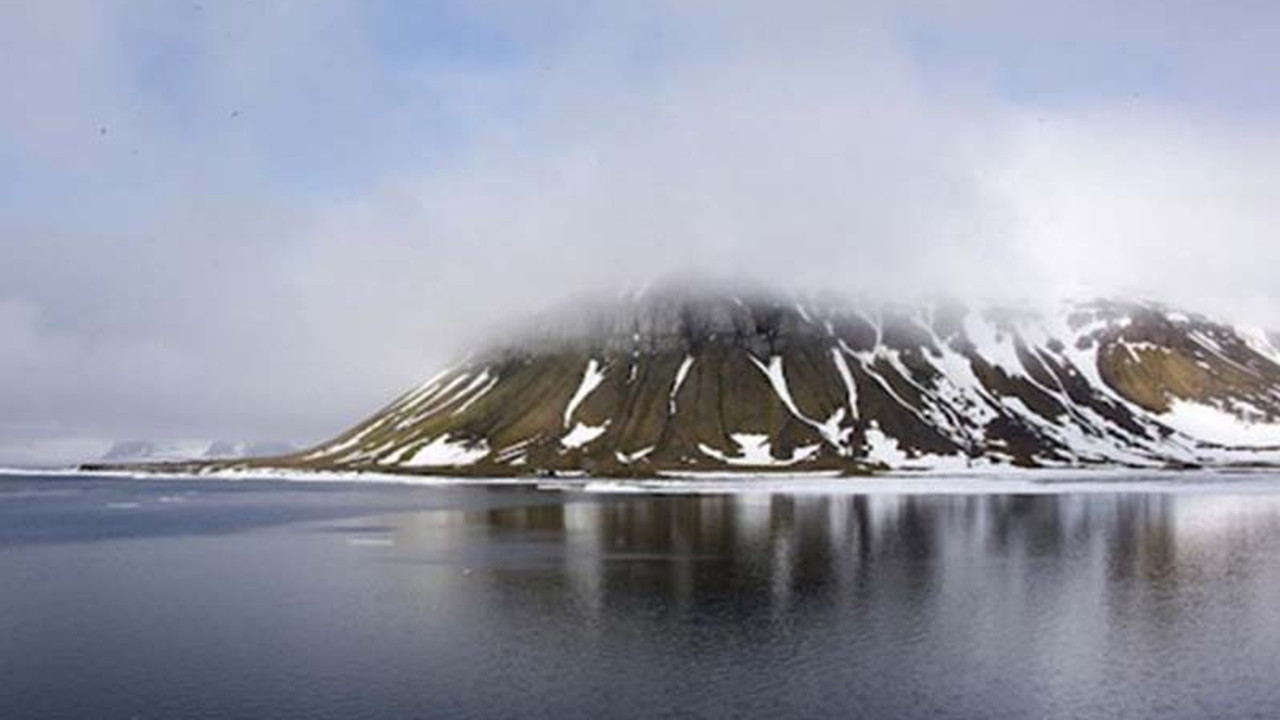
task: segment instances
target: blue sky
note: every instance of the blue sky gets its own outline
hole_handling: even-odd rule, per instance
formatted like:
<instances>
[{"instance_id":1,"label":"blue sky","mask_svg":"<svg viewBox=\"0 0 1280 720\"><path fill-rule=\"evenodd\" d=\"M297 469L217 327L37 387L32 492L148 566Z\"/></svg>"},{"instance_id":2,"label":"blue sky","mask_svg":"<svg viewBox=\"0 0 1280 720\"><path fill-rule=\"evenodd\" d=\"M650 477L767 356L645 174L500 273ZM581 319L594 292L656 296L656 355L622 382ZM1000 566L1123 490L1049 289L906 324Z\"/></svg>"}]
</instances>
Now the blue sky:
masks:
<instances>
[{"instance_id":1,"label":"blue sky","mask_svg":"<svg viewBox=\"0 0 1280 720\"><path fill-rule=\"evenodd\" d=\"M107 438L208 436L313 440L333 431L510 318L583 290L695 270L839 290L1009 294L1073 290L1150 296L1264 323L1280 312L1274 280L1280 169L1273 39L1280 35L1280 6L1262 2L825 2L366 2L29 0L0 4L0 355L0 462L31 458L38 447L84 447Z\"/></svg>"}]
</instances>

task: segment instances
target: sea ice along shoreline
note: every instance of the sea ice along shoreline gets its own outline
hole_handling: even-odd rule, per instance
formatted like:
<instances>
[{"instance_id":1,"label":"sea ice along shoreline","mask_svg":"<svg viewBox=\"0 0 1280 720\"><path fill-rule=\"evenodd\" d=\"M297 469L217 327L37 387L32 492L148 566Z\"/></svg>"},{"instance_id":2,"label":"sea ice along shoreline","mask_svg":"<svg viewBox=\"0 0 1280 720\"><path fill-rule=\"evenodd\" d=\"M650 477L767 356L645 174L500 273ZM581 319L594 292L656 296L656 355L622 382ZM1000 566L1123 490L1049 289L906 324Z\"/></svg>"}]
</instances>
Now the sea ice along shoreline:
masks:
<instances>
[{"instance_id":1,"label":"sea ice along shoreline","mask_svg":"<svg viewBox=\"0 0 1280 720\"><path fill-rule=\"evenodd\" d=\"M655 494L932 495L1026 495L1136 493L1157 494L1280 494L1280 473L1270 469L1148 470L1104 468L1094 469L1008 469L1000 470L887 472L869 476L845 477L823 472L780 474L759 474L726 472L667 474L652 478L626 479L577 476L546 478L525 476L488 478L409 475L360 471L306 471L287 469L222 470L196 473L158 471L0 468L0 478L95 478L131 481L168 481L279 482L325 484L349 483L427 487L528 487L558 492Z\"/></svg>"}]
</instances>

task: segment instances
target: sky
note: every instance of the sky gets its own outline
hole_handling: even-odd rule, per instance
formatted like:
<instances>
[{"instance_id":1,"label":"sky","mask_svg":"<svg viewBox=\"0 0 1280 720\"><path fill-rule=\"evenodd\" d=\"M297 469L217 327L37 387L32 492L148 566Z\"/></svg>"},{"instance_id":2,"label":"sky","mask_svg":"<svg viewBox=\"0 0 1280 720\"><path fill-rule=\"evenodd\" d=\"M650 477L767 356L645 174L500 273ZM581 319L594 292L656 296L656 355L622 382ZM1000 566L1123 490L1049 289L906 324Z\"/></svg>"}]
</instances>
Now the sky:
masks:
<instances>
[{"instance_id":1,"label":"sky","mask_svg":"<svg viewBox=\"0 0 1280 720\"><path fill-rule=\"evenodd\" d=\"M1280 327L1280 241L1280 95L1275 86L1280 5L1273 2L926 0L871 2L719 0L439 1L339 0L0 0L0 464L76 460L119 438L218 438L312 442L333 435L506 322L572 297L677 273L751 278L784 287L875 294L944 294L1000 298L1080 293L1147 297L1246 322Z\"/></svg>"}]
</instances>

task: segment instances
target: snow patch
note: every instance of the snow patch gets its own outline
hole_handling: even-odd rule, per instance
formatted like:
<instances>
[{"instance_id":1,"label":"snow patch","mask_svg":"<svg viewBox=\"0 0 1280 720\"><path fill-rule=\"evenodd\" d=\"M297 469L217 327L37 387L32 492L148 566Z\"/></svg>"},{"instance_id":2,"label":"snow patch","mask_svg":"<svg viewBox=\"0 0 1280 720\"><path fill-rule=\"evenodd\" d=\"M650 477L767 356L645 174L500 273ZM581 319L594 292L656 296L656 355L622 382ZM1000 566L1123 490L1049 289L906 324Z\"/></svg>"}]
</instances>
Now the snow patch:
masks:
<instances>
[{"instance_id":1,"label":"snow patch","mask_svg":"<svg viewBox=\"0 0 1280 720\"><path fill-rule=\"evenodd\" d=\"M736 433L729 435L739 449L738 455L729 455L715 448L699 443L699 449L705 454L730 465L764 467L784 467L811 459L818 454L820 445L803 446L795 448L791 459L778 459L773 456L768 434Z\"/></svg>"},{"instance_id":2,"label":"snow patch","mask_svg":"<svg viewBox=\"0 0 1280 720\"><path fill-rule=\"evenodd\" d=\"M899 441L885 434L879 427L877 421L872 421L864 433L866 444L866 457L869 461L882 464L894 469L915 470L954 470L967 468L970 464L969 459L962 454L947 455L921 454L913 457L901 449Z\"/></svg>"},{"instance_id":3,"label":"snow patch","mask_svg":"<svg viewBox=\"0 0 1280 720\"><path fill-rule=\"evenodd\" d=\"M616 452L615 455L618 461L624 464L629 464L641 461L653 452L657 446L650 446L631 453Z\"/></svg>"},{"instance_id":4,"label":"snow patch","mask_svg":"<svg viewBox=\"0 0 1280 720\"><path fill-rule=\"evenodd\" d=\"M906 453L900 450L898 440L888 436L878 427L878 422L873 420L864 432L866 456L870 461L892 467L902 464L908 459Z\"/></svg>"},{"instance_id":5,"label":"snow patch","mask_svg":"<svg viewBox=\"0 0 1280 720\"><path fill-rule=\"evenodd\" d=\"M843 448L839 425L841 417L834 415L824 423L820 423L802 413L793 399L786 380L783 362L781 355L772 355L767 366L752 355L748 354L748 358L768 379L775 393L793 416L816 430L829 444L838 449Z\"/></svg>"},{"instance_id":6,"label":"snow patch","mask_svg":"<svg viewBox=\"0 0 1280 720\"><path fill-rule=\"evenodd\" d=\"M434 467L470 465L487 456L490 452L487 443L482 441L478 443L470 443L460 440L451 440L448 433L435 438L415 452L412 458L402 464L408 467Z\"/></svg>"},{"instance_id":7,"label":"snow patch","mask_svg":"<svg viewBox=\"0 0 1280 720\"><path fill-rule=\"evenodd\" d=\"M461 414L471 407L475 402L485 396L497 383L500 378L492 375L487 368L477 379L462 395L464 396L470 391L472 386L487 382L479 391L472 395L458 408L451 414L455 416Z\"/></svg>"},{"instance_id":8,"label":"snow patch","mask_svg":"<svg viewBox=\"0 0 1280 720\"><path fill-rule=\"evenodd\" d=\"M584 372L582 381L567 405L564 414L564 427L568 428L574 413L578 407L602 382L605 374L595 358L589 360Z\"/></svg>"},{"instance_id":9,"label":"snow patch","mask_svg":"<svg viewBox=\"0 0 1280 720\"><path fill-rule=\"evenodd\" d=\"M1182 400L1177 400L1172 403L1169 411L1158 416L1160 421L1172 428L1199 440L1230 446L1280 446L1280 424L1263 422L1250 422L1224 410L1205 404Z\"/></svg>"},{"instance_id":10,"label":"snow patch","mask_svg":"<svg viewBox=\"0 0 1280 720\"><path fill-rule=\"evenodd\" d=\"M1273 363L1280 365L1280 350L1273 342L1270 335L1264 329L1256 327L1241 327L1236 330L1239 337L1255 352Z\"/></svg>"},{"instance_id":11,"label":"snow patch","mask_svg":"<svg viewBox=\"0 0 1280 720\"><path fill-rule=\"evenodd\" d=\"M1016 337L1013 332L999 326L980 312L972 311L966 314L963 322L965 335L975 347L976 353L993 366L1001 368L1009 377L1020 377L1026 375L1025 369L1017 351Z\"/></svg>"},{"instance_id":12,"label":"snow patch","mask_svg":"<svg viewBox=\"0 0 1280 720\"><path fill-rule=\"evenodd\" d=\"M571 449L576 449L582 447L598 438L606 432L609 422L596 426L587 425L579 421L571 431L564 435L561 439L561 445L566 448Z\"/></svg>"},{"instance_id":13,"label":"snow patch","mask_svg":"<svg viewBox=\"0 0 1280 720\"><path fill-rule=\"evenodd\" d=\"M471 377L470 373L464 372L456 376L443 388L427 396L407 402L401 407L406 414L396 426L397 429L402 429L418 422L428 417L455 400L459 396L454 391ZM466 393L465 389L460 392Z\"/></svg>"},{"instance_id":14,"label":"snow patch","mask_svg":"<svg viewBox=\"0 0 1280 720\"><path fill-rule=\"evenodd\" d=\"M530 438L499 449L494 455L494 461L498 463L515 465L519 464L525 460L525 454L527 450L534 442L534 438Z\"/></svg>"},{"instance_id":15,"label":"snow patch","mask_svg":"<svg viewBox=\"0 0 1280 720\"><path fill-rule=\"evenodd\" d=\"M347 439L332 445L321 447L315 451L306 455L305 459L314 459L322 457L339 455L356 446L367 436L382 425L378 420L370 423L364 428L354 433Z\"/></svg>"},{"instance_id":16,"label":"snow patch","mask_svg":"<svg viewBox=\"0 0 1280 720\"><path fill-rule=\"evenodd\" d=\"M677 395L688 374L694 362L694 358L690 355L685 357L677 371L673 385L669 394L669 415L674 416L677 410Z\"/></svg>"},{"instance_id":17,"label":"snow patch","mask_svg":"<svg viewBox=\"0 0 1280 720\"><path fill-rule=\"evenodd\" d=\"M847 401L851 419L855 420L859 417L858 412L858 390L853 376L843 352L839 347L833 347L831 351L833 361L846 388L847 394Z\"/></svg>"}]
</instances>

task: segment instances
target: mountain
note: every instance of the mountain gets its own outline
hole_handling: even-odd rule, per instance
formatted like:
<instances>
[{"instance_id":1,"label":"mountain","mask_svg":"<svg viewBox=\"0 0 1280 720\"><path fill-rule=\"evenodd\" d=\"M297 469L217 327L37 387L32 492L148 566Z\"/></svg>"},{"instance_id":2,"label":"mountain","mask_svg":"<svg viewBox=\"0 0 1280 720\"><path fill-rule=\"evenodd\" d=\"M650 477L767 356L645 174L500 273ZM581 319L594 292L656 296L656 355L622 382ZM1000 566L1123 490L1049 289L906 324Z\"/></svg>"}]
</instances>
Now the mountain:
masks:
<instances>
[{"instance_id":1,"label":"mountain","mask_svg":"<svg viewBox=\"0 0 1280 720\"><path fill-rule=\"evenodd\" d=\"M854 473L886 469L947 469L1003 465L1023 467L1185 467L1264 464L1280 461L1280 345L1277 335L1237 327L1147 302L1064 302L1044 309L935 303L911 307L751 293L685 291L631 295L607 304L541 318L488 350L443 371L331 442L267 464L307 469L358 469L447 474L502 475L544 473L631 475L711 471L836 471Z\"/></svg>"},{"instance_id":2,"label":"mountain","mask_svg":"<svg viewBox=\"0 0 1280 720\"><path fill-rule=\"evenodd\" d=\"M283 455L295 452L297 448L287 443L275 442L253 442L213 440L184 439L180 440L140 440L122 441L114 443L101 459L108 462L163 462L246 458Z\"/></svg>"}]
</instances>

